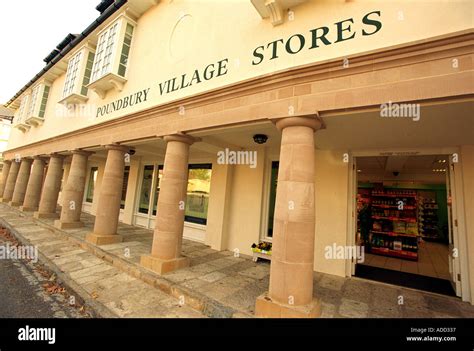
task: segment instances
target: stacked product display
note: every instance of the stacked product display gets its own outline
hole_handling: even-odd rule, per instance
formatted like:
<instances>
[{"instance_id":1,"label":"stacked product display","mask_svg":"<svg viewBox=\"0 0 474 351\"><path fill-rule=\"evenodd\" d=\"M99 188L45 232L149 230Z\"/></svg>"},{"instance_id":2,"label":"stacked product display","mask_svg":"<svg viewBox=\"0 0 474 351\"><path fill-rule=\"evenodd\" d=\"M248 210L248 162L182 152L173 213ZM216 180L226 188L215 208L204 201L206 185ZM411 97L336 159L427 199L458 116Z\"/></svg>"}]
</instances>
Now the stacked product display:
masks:
<instances>
[{"instance_id":1,"label":"stacked product display","mask_svg":"<svg viewBox=\"0 0 474 351\"><path fill-rule=\"evenodd\" d=\"M370 231L370 249L371 253L414 260L418 260L418 234L417 211L417 195L416 190L395 190L377 189L372 191L371 196L371 207L372 227Z\"/></svg>"},{"instance_id":2,"label":"stacked product display","mask_svg":"<svg viewBox=\"0 0 474 351\"><path fill-rule=\"evenodd\" d=\"M418 213L419 229L420 235L423 239L432 240L436 240L440 239L440 232L438 226L438 205L435 200L431 199L420 199L418 206Z\"/></svg>"}]
</instances>

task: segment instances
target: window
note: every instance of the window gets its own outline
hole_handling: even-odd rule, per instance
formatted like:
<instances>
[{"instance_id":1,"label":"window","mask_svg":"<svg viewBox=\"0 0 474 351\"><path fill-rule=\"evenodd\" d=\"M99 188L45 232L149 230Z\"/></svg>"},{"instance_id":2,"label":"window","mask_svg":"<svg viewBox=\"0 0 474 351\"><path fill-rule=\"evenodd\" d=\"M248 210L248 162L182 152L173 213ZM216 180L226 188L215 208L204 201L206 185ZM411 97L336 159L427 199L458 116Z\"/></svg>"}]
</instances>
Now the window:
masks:
<instances>
[{"instance_id":1,"label":"window","mask_svg":"<svg viewBox=\"0 0 474 351\"><path fill-rule=\"evenodd\" d=\"M31 101L29 107L27 116L31 116L35 113L34 112L38 97L40 88L41 88L41 85L37 85L33 88L31 96Z\"/></svg>"},{"instance_id":2,"label":"window","mask_svg":"<svg viewBox=\"0 0 474 351\"><path fill-rule=\"evenodd\" d=\"M275 208L276 193L278 177L279 161L273 161L272 163L270 181L269 207L268 216L267 237L272 238L273 234L274 214Z\"/></svg>"},{"instance_id":3,"label":"window","mask_svg":"<svg viewBox=\"0 0 474 351\"><path fill-rule=\"evenodd\" d=\"M25 132L30 129L30 125L26 123L27 110L28 110L29 95L26 95L22 98L19 109L16 116L15 115L14 124L15 122L14 127L18 129L23 132Z\"/></svg>"},{"instance_id":4,"label":"window","mask_svg":"<svg viewBox=\"0 0 474 351\"><path fill-rule=\"evenodd\" d=\"M153 215L156 216L157 210L157 205L160 189L161 180L163 175L163 166L161 165L159 166L158 167L158 178L156 181L154 198L153 203Z\"/></svg>"},{"instance_id":5,"label":"window","mask_svg":"<svg viewBox=\"0 0 474 351\"><path fill-rule=\"evenodd\" d=\"M201 224L207 224L207 215L212 167L212 164L197 164L193 165L189 165L188 183L185 216L185 221ZM163 165L145 165L143 169L143 174L139 199L138 212L144 214L150 214L150 206L152 209L151 213L153 216L157 215L157 205L160 192L160 186L163 173Z\"/></svg>"},{"instance_id":6,"label":"window","mask_svg":"<svg viewBox=\"0 0 474 351\"><path fill-rule=\"evenodd\" d=\"M94 47L89 44L86 44L79 49L75 54L73 54L69 60L63 90L61 103L70 104L76 104L85 102L88 98L87 96L88 90L87 85L89 84L94 58Z\"/></svg>"},{"instance_id":7,"label":"window","mask_svg":"<svg viewBox=\"0 0 474 351\"><path fill-rule=\"evenodd\" d=\"M87 87L91 89L101 97L104 98L108 90L113 89L121 91L126 80L126 76L135 25L134 21L122 14L116 21L99 33L97 49L94 60L91 73L90 82Z\"/></svg>"},{"instance_id":8,"label":"window","mask_svg":"<svg viewBox=\"0 0 474 351\"><path fill-rule=\"evenodd\" d=\"M18 123L22 123L25 117L26 111L28 105L29 95L27 95L23 97L21 101L18 116Z\"/></svg>"},{"instance_id":9,"label":"window","mask_svg":"<svg viewBox=\"0 0 474 351\"><path fill-rule=\"evenodd\" d=\"M126 196L128 184L130 170L130 166L125 166L124 172L124 176L122 190L121 201L120 208L123 209L124 209L125 205Z\"/></svg>"},{"instance_id":10,"label":"window","mask_svg":"<svg viewBox=\"0 0 474 351\"><path fill-rule=\"evenodd\" d=\"M193 164L189 166L187 194L185 216L185 221L201 224L207 224L207 215L211 180L212 168L212 164Z\"/></svg>"},{"instance_id":11,"label":"window","mask_svg":"<svg viewBox=\"0 0 474 351\"><path fill-rule=\"evenodd\" d=\"M97 51L95 61L93 66L92 75L92 82L100 78L106 74L110 72L111 66L111 60L113 52L117 30L119 24L117 21L116 23L103 32L99 37Z\"/></svg>"},{"instance_id":12,"label":"window","mask_svg":"<svg viewBox=\"0 0 474 351\"><path fill-rule=\"evenodd\" d=\"M67 71L66 78L63 91L63 98L73 93L74 88L78 74L78 71L82 55L82 51L80 51L70 59L68 65Z\"/></svg>"},{"instance_id":13,"label":"window","mask_svg":"<svg viewBox=\"0 0 474 351\"><path fill-rule=\"evenodd\" d=\"M46 106L49 94L50 88L48 85L45 85L43 91L39 113L39 117L44 118Z\"/></svg>"},{"instance_id":14,"label":"window","mask_svg":"<svg viewBox=\"0 0 474 351\"><path fill-rule=\"evenodd\" d=\"M131 24L127 23L124 39L122 47L121 55L119 65L118 74L123 77L125 76L126 69L130 50L133 31L133 27Z\"/></svg>"},{"instance_id":15,"label":"window","mask_svg":"<svg viewBox=\"0 0 474 351\"><path fill-rule=\"evenodd\" d=\"M152 187L154 167L153 165L146 165L144 166L142 182L140 192L138 211L140 213L147 214L149 213L150 199Z\"/></svg>"},{"instance_id":16,"label":"window","mask_svg":"<svg viewBox=\"0 0 474 351\"><path fill-rule=\"evenodd\" d=\"M28 112L24 121L30 125L36 126L40 125L43 121L45 113L46 106L49 94L50 86L43 82L35 86L32 91L30 104L29 105Z\"/></svg>"},{"instance_id":17,"label":"window","mask_svg":"<svg viewBox=\"0 0 474 351\"><path fill-rule=\"evenodd\" d=\"M94 58L94 53L90 52L89 51L83 80L81 90L81 94L85 96L86 96L88 90L86 86L89 84L92 71L92 69Z\"/></svg>"},{"instance_id":18,"label":"window","mask_svg":"<svg viewBox=\"0 0 474 351\"><path fill-rule=\"evenodd\" d=\"M92 203L93 201L94 191L97 179L98 173L98 167L91 167L89 175L89 180L87 188L86 197L86 202Z\"/></svg>"}]
</instances>

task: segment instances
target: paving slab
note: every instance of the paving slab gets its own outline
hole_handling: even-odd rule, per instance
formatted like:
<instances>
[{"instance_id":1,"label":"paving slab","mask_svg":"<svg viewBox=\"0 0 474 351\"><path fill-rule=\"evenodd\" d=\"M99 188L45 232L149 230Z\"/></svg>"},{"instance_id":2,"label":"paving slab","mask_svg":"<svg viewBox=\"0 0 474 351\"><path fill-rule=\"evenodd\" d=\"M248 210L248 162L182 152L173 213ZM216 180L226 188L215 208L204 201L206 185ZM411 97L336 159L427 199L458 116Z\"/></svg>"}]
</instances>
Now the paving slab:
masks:
<instances>
[{"instance_id":1,"label":"paving slab","mask_svg":"<svg viewBox=\"0 0 474 351\"><path fill-rule=\"evenodd\" d=\"M124 235L124 242L98 247L85 242L85 235L93 229L94 217L84 213L81 218L86 227L74 230L62 231L54 228L52 219L33 219L29 213L23 214L0 203L1 221L6 222L26 239L38 245L39 249L50 261L76 281L93 300L103 305L116 316L137 318L144 317L182 318L225 317L245 318L253 316L256 297L268 290L270 269L270 263L266 261L253 262L250 257L242 255L237 256L231 251L216 251L201 243L183 240L183 255L190 258L190 267L160 276L139 266L140 256L151 251L153 231L120 223L117 232ZM314 296L322 301L322 317L366 318L409 317L474 317L474 307L456 298L428 293L360 279L342 277L314 272Z\"/></svg>"}]
</instances>

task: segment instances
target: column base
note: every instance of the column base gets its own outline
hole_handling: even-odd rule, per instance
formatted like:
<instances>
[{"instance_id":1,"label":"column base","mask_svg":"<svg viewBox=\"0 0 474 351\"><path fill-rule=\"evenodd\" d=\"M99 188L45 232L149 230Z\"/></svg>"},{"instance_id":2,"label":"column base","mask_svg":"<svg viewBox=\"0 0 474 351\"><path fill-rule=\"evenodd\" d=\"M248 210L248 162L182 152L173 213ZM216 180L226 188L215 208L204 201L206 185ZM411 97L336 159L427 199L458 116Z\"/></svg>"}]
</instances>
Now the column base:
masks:
<instances>
[{"instance_id":1,"label":"column base","mask_svg":"<svg viewBox=\"0 0 474 351\"><path fill-rule=\"evenodd\" d=\"M11 200L10 199L6 199L2 198L1 197L0 202L8 204Z\"/></svg>"},{"instance_id":2,"label":"column base","mask_svg":"<svg viewBox=\"0 0 474 351\"><path fill-rule=\"evenodd\" d=\"M263 318L318 318L321 314L321 305L319 299L313 299L312 302L306 305L292 305L280 303L271 299L267 292L258 297L256 301L255 316Z\"/></svg>"},{"instance_id":3,"label":"column base","mask_svg":"<svg viewBox=\"0 0 474 351\"><path fill-rule=\"evenodd\" d=\"M36 208L24 206L20 206L20 208L18 208L22 211L25 211L32 212L37 210L38 209L36 206Z\"/></svg>"},{"instance_id":4,"label":"column base","mask_svg":"<svg viewBox=\"0 0 474 351\"><path fill-rule=\"evenodd\" d=\"M33 217L37 219L48 218L59 218L59 214L55 213L45 213L37 212L38 211L34 212Z\"/></svg>"},{"instance_id":5,"label":"column base","mask_svg":"<svg viewBox=\"0 0 474 351\"><path fill-rule=\"evenodd\" d=\"M16 207L21 206L21 203L17 202L10 201L9 200L8 205L12 207Z\"/></svg>"},{"instance_id":6,"label":"column base","mask_svg":"<svg viewBox=\"0 0 474 351\"><path fill-rule=\"evenodd\" d=\"M151 255L143 255L141 257L140 264L144 267L157 273L160 275L183 268L190 266L190 259L187 257L181 257L169 260L165 260L158 258L154 257Z\"/></svg>"},{"instance_id":7,"label":"column base","mask_svg":"<svg viewBox=\"0 0 474 351\"><path fill-rule=\"evenodd\" d=\"M73 229L80 228L84 227L84 223L79 221L77 222L63 222L60 220L55 220L54 222L54 226L59 229Z\"/></svg>"},{"instance_id":8,"label":"column base","mask_svg":"<svg viewBox=\"0 0 474 351\"><path fill-rule=\"evenodd\" d=\"M96 234L92 232L92 233L87 234L85 240L90 243L100 246L100 245L104 245L118 243L123 241L123 237L120 235L116 234L108 235L104 235Z\"/></svg>"}]
</instances>

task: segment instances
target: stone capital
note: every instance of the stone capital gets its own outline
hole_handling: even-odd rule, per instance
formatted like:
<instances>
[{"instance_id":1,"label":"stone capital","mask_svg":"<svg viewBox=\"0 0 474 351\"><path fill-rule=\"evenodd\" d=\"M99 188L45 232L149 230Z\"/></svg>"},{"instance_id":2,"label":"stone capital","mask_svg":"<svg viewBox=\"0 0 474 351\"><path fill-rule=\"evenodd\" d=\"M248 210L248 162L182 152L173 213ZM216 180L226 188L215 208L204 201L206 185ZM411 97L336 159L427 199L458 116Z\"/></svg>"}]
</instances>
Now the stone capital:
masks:
<instances>
[{"instance_id":1,"label":"stone capital","mask_svg":"<svg viewBox=\"0 0 474 351\"><path fill-rule=\"evenodd\" d=\"M176 141L184 143L191 145L195 142L199 141L200 139L186 134L180 133L176 134L175 134L164 136L164 140L167 142L172 141Z\"/></svg>"},{"instance_id":2,"label":"stone capital","mask_svg":"<svg viewBox=\"0 0 474 351\"><path fill-rule=\"evenodd\" d=\"M124 145L116 144L107 144L109 145L104 145L104 148L107 150L115 150L122 151L125 153L129 153L132 148L128 146Z\"/></svg>"},{"instance_id":3,"label":"stone capital","mask_svg":"<svg viewBox=\"0 0 474 351\"><path fill-rule=\"evenodd\" d=\"M314 116L295 116L282 118L275 121L274 122L277 128L281 131L285 128L295 126L303 126L311 128L316 132L318 130L323 128L323 122L317 112Z\"/></svg>"},{"instance_id":4,"label":"stone capital","mask_svg":"<svg viewBox=\"0 0 474 351\"><path fill-rule=\"evenodd\" d=\"M49 153L51 154L47 154L46 157L53 158L61 158L63 159L67 157L66 155L62 155L57 153Z\"/></svg>"},{"instance_id":5,"label":"stone capital","mask_svg":"<svg viewBox=\"0 0 474 351\"><path fill-rule=\"evenodd\" d=\"M76 150L71 150L70 153L74 155L75 154L87 156L89 156L95 153L91 151L88 151L80 149L74 149Z\"/></svg>"}]
</instances>

